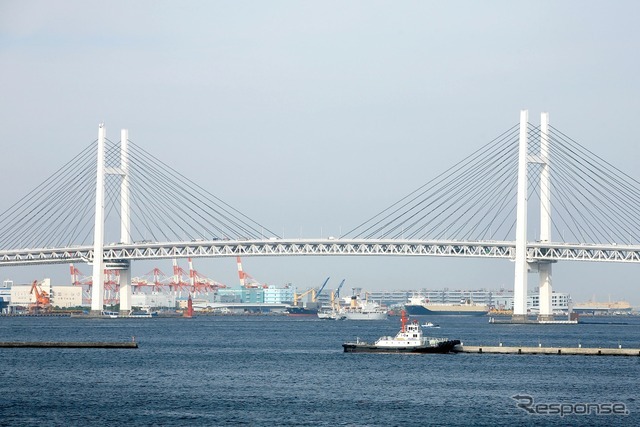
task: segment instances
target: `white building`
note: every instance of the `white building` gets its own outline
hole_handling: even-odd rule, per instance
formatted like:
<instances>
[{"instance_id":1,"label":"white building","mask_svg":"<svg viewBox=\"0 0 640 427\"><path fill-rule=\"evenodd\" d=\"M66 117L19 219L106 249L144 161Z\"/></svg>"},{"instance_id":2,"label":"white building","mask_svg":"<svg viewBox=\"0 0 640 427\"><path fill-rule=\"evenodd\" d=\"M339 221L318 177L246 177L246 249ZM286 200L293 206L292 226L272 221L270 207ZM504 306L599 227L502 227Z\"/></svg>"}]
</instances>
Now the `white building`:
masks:
<instances>
[{"instance_id":1,"label":"white building","mask_svg":"<svg viewBox=\"0 0 640 427\"><path fill-rule=\"evenodd\" d=\"M503 310L513 310L513 291L502 291L494 293L492 297L493 301L493 305L496 309ZM553 292L552 295L552 310L554 313L567 312L569 308L569 304L571 300L570 295L565 293ZM527 298L527 310L533 313L538 313L540 305L539 300L539 293L537 289L529 292Z\"/></svg>"},{"instance_id":2,"label":"white building","mask_svg":"<svg viewBox=\"0 0 640 427\"><path fill-rule=\"evenodd\" d=\"M439 290L427 289L423 288L416 291L409 290L389 291L373 291L369 293L369 299L391 306L395 304L403 304L407 302L409 298L416 296L422 297L432 304L455 304L464 301L468 301L502 310L513 310L513 290L500 289L500 290L479 289L473 290L454 290L446 288ZM554 312L567 312L571 298L568 293L553 292L552 297L552 308ZM539 312L539 292L537 288L529 290L527 301L528 310L534 313Z\"/></svg>"},{"instance_id":3,"label":"white building","mask_svg":"<svg viewBox=\"0 0 640 427\"><path fill-rule=\"evenodd\" d=\"M64 285L59 286L53 286L52 289L53 295L51 299L53 307L66 308L73 307L77 307L82 305L82 289L80 286Z\"/></svg>"},{"instance_id":4,"label":"white building","mask_svg":"<svg viewBox=\"0 0 640 427\"><path fill-rule=\"evenodd\" d=\"M282 287L270 286L263 290L264 299L263 303L274 304L280 304L293 301L295 288L289 287Z\"/></svg>"},{"instance_id":5,"label":"white building","mask_svg":"<svg viewBox=\"0 0 640 427\"><path fill-rule=\"evenodd\" d=\"M14 306L28 306L28 305L36 302L36 298L35 294L31 293L32 285L18 285L14 284L11 288L11 305ZM47 278L40 282L39 287L40 290L45 292L51 296L51 286L50 279Z\"/></svg>"},{"instance_id":6,"label":"white building","mask_svg":"<svg viewBox=\"0 0 640 427\"><path fill-rule=\"evenodd\" d=\"M176 294L158 293L160 292L144 293L141 292L132 294L131 299L131 307L150 308L176 308Z\"/></svg>"},{"instance_id":7,"label":"white building","mask_svg":"<svg viewBox=\"0 0 640 427\"><path fill-rule=\"evenodd\" d=\"M11 290L13 283L11 280L5 280L0 287L0 313L9 313L9 305L11 301Z\"/></svg>"},{"instance_id":8,"label":"white building","mask_svg":"<svg viewBox=\"0 0 640 427\"><path fill-rule=\"evenodd\" d=\"M52 307L65 308L82 306L82 288L77 286L67 285L52 285L50 278L46 278L38 283L38 289L47 293L50 297ZM26 285L17 285L13 284L10 291L11 301L10 306L28 306L36 302L36 294L31 292L32 284Z\"/></svg>"}]
</instances>

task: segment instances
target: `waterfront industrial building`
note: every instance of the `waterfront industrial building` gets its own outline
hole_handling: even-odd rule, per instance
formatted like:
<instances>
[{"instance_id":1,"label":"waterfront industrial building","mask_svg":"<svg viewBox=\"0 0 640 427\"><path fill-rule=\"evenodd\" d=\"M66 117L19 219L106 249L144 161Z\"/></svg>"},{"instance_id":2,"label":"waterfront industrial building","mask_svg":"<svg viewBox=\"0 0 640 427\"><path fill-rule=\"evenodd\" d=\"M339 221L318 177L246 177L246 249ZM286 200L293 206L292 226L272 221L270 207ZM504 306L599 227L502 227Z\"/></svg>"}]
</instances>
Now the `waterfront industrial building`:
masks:
<instances>
[{"instance_id":1,"label":"waterfront industrial building","mask_svg":"<svg viewBox=\"0 0 640 427\"><path fill-rule=\"evenodd\" d=\"M51 306L61 308L78 307L82 305L82 288L77 286L65 285L56 286L51 284L51 279L46 278L39 282L39 287L51 297ZM14 284L10 281L5 281L5 285L10 286L10 305L5 309L10 311L12 307L26 307L36 302L36 297L31 291L33 285L18 285Z\"/></svg>"},{"instance_id":2,"label":"waterfront industrial building","mask_svg":"<svg viewBox=\"0 0 640 427\"><path fill-rule=\"evenodd\" d=\"M430 303L439 304L455 304L466 301L487 306L497 310L513 310L513 290L500 289L496 290L481 289L467 290L446 288L438 290L424 288L417 290L388 290L367 292L359 288L352 288L351 293L388 307L401 307L413 297L419 296ZM252 304L267 311L270 305L290 305L298 292L296 286L288 284L280 287L274 285L251 288L229 288L219 289L214 292L197 293L192 296L195 305L202 307L224 304ZM566 313L571 306L573 311L584 314L628 314L632 312L632 308L628 302L623 301L603 303L590 302L573 304L568 293L552 292L552 308L555 313ZM47 278L38 283L40 288L51 296L51 306L60 308L87 306L87 302L83 300L83 290L81 286L61 285L52 285L51 280ZM131 306L145 308L176 308L186 304L188 292L147 292L137 291L131 295ZM0 313L10 313L18 307L26 307L34 303L35 297L31 292L31 285L22 284L16 285L10 280L5 280L0 286ZM539 294L537 288L528 293L527 308L530 313L537 313L540 307ZM331 291L326 291L317 296L318 306L329 306ZM308 295L304 302L310 302Z\"/></svg>"},{"instance_id":3,"label":"waterfront industrial building","mask_svg":"<svg viewBox=\"0 0 640 427\"><path fill-rule=\"evenodd\" d=\"M373 291L367 293L368 298L381 304L389 306L400 306L405 304L410 298L418 296L425 299L430 303L439 304L457 304L463 301L469 301L474 303L491 307L497 310L512 310L514 301L513 290L507 290L503 289L497 290L478 289L474 290L453 290L446 288L440 290L436 290L423 288L418 290L380 291ZM552 297L552 307L555 312L566 312L569 308L571 300L570 295L566 293L553 292ZM529 292L527 300L527 307L529 311L533 313L538 312L540 305L538 289L534 289Z\"/></svg>"},{"instance_id":4,"label":"waterfront industrial building","mask_svg":"<svg viewBox=\"0 0 640 427\"><path fill-rule=\"evenodd\" d=\"M174 308L176 307L176 302L179 297L174 293L153 292L149 293L139 292L131 294L131 306L145 309ZM183 299L187 300L187 295L185 295Z\"/></svg>"},{"instance_id":5,"label":"waterfront industrial building","mask_svg":"<svg viewBox=\"0 0 640 427\"><path fill-rule=\"evenodd\" d=\"M603 302L588 301L590 302L577 303L573 305L573 311L579 314L588 315L617 315L632 314L633 309L627 301Z\"/></svg>"},{"instance_id":6,"label":"waterfront industrial building","mask_svg":"<svg viewBox=\"0 0 640 427\"><path fill-rule=\"evenodd\" d=\"M9 313L9 307L11 300L11 290L13 283L11 280L4 280L0 286L0 313Z\"/></svg>"}]
</instances>

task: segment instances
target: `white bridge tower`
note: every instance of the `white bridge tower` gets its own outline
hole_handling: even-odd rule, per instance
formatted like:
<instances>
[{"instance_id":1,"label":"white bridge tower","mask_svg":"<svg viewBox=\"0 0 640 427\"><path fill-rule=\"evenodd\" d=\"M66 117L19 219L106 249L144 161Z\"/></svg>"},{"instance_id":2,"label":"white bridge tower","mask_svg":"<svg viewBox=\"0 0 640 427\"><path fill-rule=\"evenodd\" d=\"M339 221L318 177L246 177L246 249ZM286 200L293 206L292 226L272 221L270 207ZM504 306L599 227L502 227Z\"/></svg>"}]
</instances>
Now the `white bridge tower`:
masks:
<instances>
[{"instance_id":1,"label":"white bridge tower","mask_svg":"<svg viewBox=\"0 0 640 427\"><path fill-rule=\"evenodd\" d=\"M517 214L514 289L514 299L513 322L527 321L527 301L528 291L527 276L529 271L539 273L539 313L538 320L553 320L552 301L552 263L548 261L527 260L527 172L529 163L541 164L540 181L540 242L551 242L551 192L549 138L549 113L541 113L540 142L540 151L537 155L528 153L528 111L522 110L520 117L520 127L518 169Z\"/></svg>"},{"instance_id":2,"label":"white bridge tower","mask_svg":"<svg viewBox=\"0 0 640 427\"><path fill-rule=\"evenodd\" d=\"M130 221L129 163L128 142L128 131L124 129L121 131L120 152L120 168L105 168L105 146L106 130L102 122L99 127L97 154L96 199L93 258L91 315L98 316L104 309L104 286L105 268L120 270L120 312L127 315L131 309L131 277L129 261L124 261L111 265L106 265L103 258L104 242L104 206L105 202L104 187L106 175L116 175L121 177L120 196L120 243L131 244Z\"/></svg>"}]
</instances>

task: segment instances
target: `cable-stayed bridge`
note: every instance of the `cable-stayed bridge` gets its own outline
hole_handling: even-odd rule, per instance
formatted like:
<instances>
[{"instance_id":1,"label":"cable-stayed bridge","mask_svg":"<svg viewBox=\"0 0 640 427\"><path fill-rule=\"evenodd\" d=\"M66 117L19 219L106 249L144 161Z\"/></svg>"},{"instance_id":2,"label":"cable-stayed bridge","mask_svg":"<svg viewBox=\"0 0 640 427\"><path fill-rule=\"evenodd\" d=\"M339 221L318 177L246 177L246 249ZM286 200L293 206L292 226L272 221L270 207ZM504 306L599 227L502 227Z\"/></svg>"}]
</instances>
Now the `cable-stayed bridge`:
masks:
<instances>
[{"instance_id":1,"label":"cable-stayed bridge","mask_svg":"<svg viewBox=\"0 0 640 427\"><path fill-rule=\"evenodd\" d=\"M551 316L551 264L563 260L639 263L640 259L640 183L550 125L547 114L543 114L539 125L530 124L527 111L522 111L521 121L424 185L341 236L323 239L284 239L231 206L128 139L127 130L122 130L119 143L108 140L104 126L99 126L98 138L48 179L0 215L0 265L19 265L84 262L93 264L93 288L92 311L101 311L103 269L121 269L121 310L127 311L131 261L161 258L245 256L337 255L372 256L430 256L503 258L515 260L514 315L526 315L527 271L539 272L542 316Z\"/></svg>"}]
</instances>

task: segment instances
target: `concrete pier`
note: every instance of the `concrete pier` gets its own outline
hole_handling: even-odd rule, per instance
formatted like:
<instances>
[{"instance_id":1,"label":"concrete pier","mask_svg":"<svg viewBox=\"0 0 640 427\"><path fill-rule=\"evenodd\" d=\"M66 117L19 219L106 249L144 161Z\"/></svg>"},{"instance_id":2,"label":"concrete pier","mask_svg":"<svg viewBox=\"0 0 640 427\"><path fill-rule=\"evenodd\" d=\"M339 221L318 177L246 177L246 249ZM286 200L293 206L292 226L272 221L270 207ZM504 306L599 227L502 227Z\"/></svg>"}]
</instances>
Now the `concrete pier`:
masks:
<instances>
[{"instance_id":1,"label":"concrete pier","mask_svg":"<svg viewBox=\"0 0 640 427\"><path fill-rule=\"evenodd\" d=\"M580 322L576 319L558 320L552 317L547 317L532 319L526 316L514 316L511 318L501 318L489 317L489 324L518 324L539 325L543 324L547 325L556 324L568 324L574 325Z\"/></svg>"},{"instance_id":2,"label":"concrete pier","mask_svg":"<svg viewBox=\"0 0 640 427\"><path fill-rule=\"evenodd\" d=\"M597 348L575 347L551 347L501 346L470 346L465 345L458 346L453 350L460 353L499 354L560 355L583 355L606 356L640 356L640 349L636 348Z\"/></svg>"},{"instance_id":3,"label":"concrete pier","mask_svg":"<svg viewBox=\"0 0 640 427\"><path fill-rule=\"evenodd\" d=\"M133 349L138 349L138 343L131 341L133 342L0 342L0 348L104 348L108 349L112 348Z\"/></svg>"}]
</instances>

